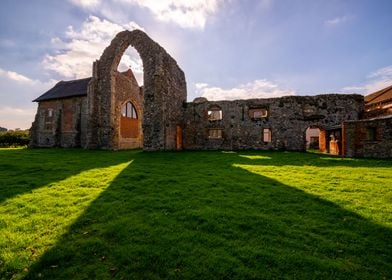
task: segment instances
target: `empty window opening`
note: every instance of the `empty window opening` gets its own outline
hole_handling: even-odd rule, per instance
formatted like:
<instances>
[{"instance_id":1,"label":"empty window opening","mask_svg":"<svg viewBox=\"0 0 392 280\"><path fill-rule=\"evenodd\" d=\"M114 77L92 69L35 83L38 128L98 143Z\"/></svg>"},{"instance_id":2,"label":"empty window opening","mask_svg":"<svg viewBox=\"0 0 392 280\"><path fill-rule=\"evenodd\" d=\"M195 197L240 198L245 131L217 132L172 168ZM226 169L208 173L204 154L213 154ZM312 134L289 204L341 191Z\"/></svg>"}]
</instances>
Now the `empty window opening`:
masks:
<instances>
[{"instance_id":1,"label":"empty window opening","mask_svg":"<svg viewBox=\"0 0 392 280\"><path fill-rule=\"evenodd\" d=\"M376 135L377 130L376 129L375 127L368 127L366 130L366 140L369 141L375 141L377 140Z\"/></svg>"},{"instance_id":2,"label":"empty window opening","mask_svg":"<svg viewBox=\"0 0 392 280\"><path fill-rule=\"evenodd\" d=\"M264 128L263 131L263 141L267 143L271 142L272 138L272 136L271 129L267 128Z\"/></svg>"},{"instance_id":3,"label":"empty window opening","mask_svg":"<svg viewBox=\"0 0 392 280\"><path fill-rule=\"evenodd\" d=\"M255 109L251 109L249 110L249 114L250 118L254 119L258 119L265 118L268 116L268 110L264 108L257 108Z\"/></svg>"},{"instance_id":4,"label":"empty window opening","mask_svg":"<svg viewBox=\"0 0 392 280\"><path fill-rule=\"evenodd\" d=\"M45 111L44 125L44 129L47 130L52 130L53 124L52 126L53 122L53 109L50 108Z\"/></svg>"},{"instance_id":5,"label":"empty window opening","mask_svg":"<svg viewBox=\"0 0 392 280\"><path fill-rule=\"evenodd\" d=\"M209 129L208 133L208 137L211 139L221 139L223 135L222 130L223 129Z\"/></svg>"},{"instance_id":6,"label":"empty window opening","mask_svg":"<svg viewBox=\"0 0 392 280\"><path fill-rule=\"evenodd\" d=\"M222 120L222 111L220 107L213 107L208 110L208 120L211 121L215 121Z\"/></svg>"}]
</instances>

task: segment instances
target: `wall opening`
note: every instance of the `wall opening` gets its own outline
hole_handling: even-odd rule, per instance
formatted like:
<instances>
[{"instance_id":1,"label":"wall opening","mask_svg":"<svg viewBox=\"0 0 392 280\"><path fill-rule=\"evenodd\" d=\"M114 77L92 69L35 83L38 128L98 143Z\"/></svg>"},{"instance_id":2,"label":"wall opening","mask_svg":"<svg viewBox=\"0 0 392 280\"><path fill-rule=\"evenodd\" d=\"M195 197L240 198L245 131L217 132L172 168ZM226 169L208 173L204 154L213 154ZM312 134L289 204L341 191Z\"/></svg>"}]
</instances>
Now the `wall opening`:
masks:
<instances>
[{"instance_id":1,"label":"wall opening","mask_svg":"<svg viewBox=\"0 0 392 280\"><path fill-rule=\"evenodd\" d=\"M143 147L143 130L142 126L143 112L143 64L138 52L132 47L128 47L123 54L115 72L113 77L115 88L114 100L115 104L115 115L119 116L119 123L117 131L115 133L118 135L116 144L118 149L130 149Z\"/></svg>"},{"instance_id":2,"label":"wall opening","mask_svg":"<svg viewBox=\"0 0 392 280\"><path fill-rule=\"evenodd\" d=\"M272 140L272 132L270 128L264 128L263 131L263 142L266 143L270 143Z\"/></svg>"},{"instance_id":3,"label":"wall opening","mask_svg":"<svg viewBox=\"0 0 392 280\"><path fill-rule=\"evenodd\" d=\"M144 82L143 75L143 63L139 54L133 47L128 47L122 56L120 61L117 67L117 71L121 73L128 74L129 76L129 69L131 69L133 75L136 80L139 87L142 87Z\"/></svg>"},{"instance_id":4,"label":"wall opening","mask_svg":"<svg viewBox=\"0 0 392 280\"><path fill-rule=\"evenodd\" d=\"M136 141L131 145L130 140L125 143L121 137L120 130L121 108L124 102L131 100L138 113L138 117L142 124L140 128L141 134L139 144L145 151L176 150L176 124L184 125L186 94L186 84L184 72L180 69L176 61L157 43L141 30L130 31L126 30L118 33L105 50L98 61L93 63L93 78L89 85L88 103L90 107L88 118L87 135L84 147L89 148L123 149L135 147ZM130 97L128 87L124 84L133 85L132 89L137 89L137 93ZM129 52L137 54L134 60Z\"/></svg>"},{"instance_id":5,"label":"wall opening","mask_svg":"<svg viewBox=\"0 0 392 280\"><path fill-rule=\"evenodd\" d=\"M367 127L366 130L366 140L369 141L375 141L378 139L376 138L377 132L377 128L375 127Z\"/></svg>"},{"instance_id":6,"label":"wall opening","mask_svg":"<svg viewBox=\"0 0 392 280\"><path fill-rule=\"evenodd\" d=\"M223 137L223 129L219 129L213 128L215 129L209 129L208 132L208 138L211 139L222 139Z\"/></svg>"},{"instance_id":7,"label":"wall opening","mask_svg":"<svg viewBox=\"0 0 392 280\"><path fill-rule=\"evenodd\" d=\"M46 110L45 109L44 126L44 130L46 130L51 131L53 127L53 110L54 109L50 108Z\"/></svg>"},{"instance_id":8,"label":"wall opening","mask_svg":"<svg viewBox=\"0 0 392 280\"><path fill-rule=\"evenodd\" d=\"M177 125L176 128L176 149L178 150L182 150L183 148L183 131L181 125Z\"/></svg>"},{"instance_id":9,"label":"wall opening","mask_svg":"<svg viewBox=\"0 0 392 280\"><path fill-rule=\"evenodd\" d=\"M309 126L305 132L305 146L306 150L318 150L319 152L332 154L335 155L342 155L342 131L340 126L329 127L325 128L317 126Z\"/></svg>"},{"instance_id":10,"label":"wall opening","mask_svg":"<svg viewBox=\"0 0 392 280\"><path fill-rule=\"evenodd\" d=\"M222 109L218 106L213 106L209 108L207 114L209 122L210 121L217 121L222 120L223 115L222 113Z\"/></svg>"},{"instance_id":11,"label":"wall opening","mask_svg":"<svg viewBox=\"0 0 392 280\"><path fill-rule=\"evenodd\" d=\"M268 109L266 108L251 108L253 109L249 109L249 116L250 118L255 120L264 118L268 117Z\"/></svg>"},{"instance_id":12,"label":"wall opening","mask_svg":"<svg viewBox=\"0 0 392 280\"><path fill-rule=\"evenodd\" d=\"M320 140L320 128L315 126L310 126L306 129L305 136L306 134L305 141L306 142L305 144L306 150L318 150L320 151L325 150L325 141ZM320 148L320 143L323 146L321 147Z\"/></svg>"}]
</instances>

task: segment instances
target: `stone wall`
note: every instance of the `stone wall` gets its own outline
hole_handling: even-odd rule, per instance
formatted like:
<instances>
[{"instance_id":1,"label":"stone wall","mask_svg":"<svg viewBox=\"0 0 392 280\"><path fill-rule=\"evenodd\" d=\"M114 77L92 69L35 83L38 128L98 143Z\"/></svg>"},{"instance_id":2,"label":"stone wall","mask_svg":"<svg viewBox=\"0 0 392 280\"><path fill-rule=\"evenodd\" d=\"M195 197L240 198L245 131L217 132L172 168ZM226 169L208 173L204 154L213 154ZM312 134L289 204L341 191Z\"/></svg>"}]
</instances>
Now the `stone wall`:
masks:
<instances>
[{"instance_id":1,"label":"stone wall","mask_svg":"<svg viewBox=\"0 0 392 280\"><path fill-rule=\"evenodd\" d=\"M343 125L343 152L345 156L352 157L362 157L385 158L392 158L392 116L382 118L369 120L352 121L344 122Z\"/></svg>"},{"instance_id":2,"label":"stone wall","mask_svg":"<svg viewBox=\"0 0 392 280\"><path fill-rule=\"evenodd\" d=\"M78 147L84 139L86 134L86 123L82 120L86 118L87 102L86 97L72 97L70 98L44 101L39 102L37 111L34 122L31 129L31 141L30 146L35 147Z\"/></svg>"},{"instance_id":3,"label":"stone wall","mask_svg":"<svg viewBox=\"0 0 392 280\"><path fill-rule=\"evenodd\" d=\"M229 149L240 150L245 149L272 150L281 149L297 151L305 151L306 141L306 128L313 126L323 129L341 124L344 120L358 120L363 110L363 96L357 95L330 94L314 96L291 96L279 98L226 101L209 101L199 98L193 102L187 104L186 111L186 125L184 131L184 148L189 149ZM221 107L222 113L222 119L212 121L208 119L208 110ZM256 110L267 110L267 116L255 119L250 113ZM270 129L272 135L270 143L263 140L263 129ZM210 137L213 129L221 131L223 137Z\"/></svg>"},{"instance_id":4,"label":"stone wall","mask_svg":"<svg viewBox=\"0 0 392 280\"><path fill-rule=\"evenodd\" d=\"M140 30L126 31L118 33L111 43L105 50L99 60L94 63L93 70L93 77L88 90L88 104L91 115L88 119L89 125L86 148L102 148L111 149L115 147L115 132L112 126L112 119L113 107L112 97L115 90L115 73L122 56L127 48L131 46L137 50L143 62L144 74L144 108L143 127L144 139L143 148L147 151L176 149L176 137L177 125L183 126L184 120L184 105L186 101L186 88L185 75L176 62L165 50Z\"/></svg>"},{"instance_id":5,"label":"stone wall","mask_svg":"<svg viewBox=\"0 0 392 280\"><path fill-rule=\"evenodd\" d=\"M112 104L113 111L112 118L112 126L114 131L113 136L113 149L128 149L141 148L142 146L143 134L142 130L143 110L143 93L142 89L138 85L136 80L132 74L128 76L122 73L116 72L113 75L113 83ZM130 101L136 109L138 117L137 124L138 122L138 136L130 138L121 136L121 114L122 106L129 101Z\"/></svg>"}]
</instances>

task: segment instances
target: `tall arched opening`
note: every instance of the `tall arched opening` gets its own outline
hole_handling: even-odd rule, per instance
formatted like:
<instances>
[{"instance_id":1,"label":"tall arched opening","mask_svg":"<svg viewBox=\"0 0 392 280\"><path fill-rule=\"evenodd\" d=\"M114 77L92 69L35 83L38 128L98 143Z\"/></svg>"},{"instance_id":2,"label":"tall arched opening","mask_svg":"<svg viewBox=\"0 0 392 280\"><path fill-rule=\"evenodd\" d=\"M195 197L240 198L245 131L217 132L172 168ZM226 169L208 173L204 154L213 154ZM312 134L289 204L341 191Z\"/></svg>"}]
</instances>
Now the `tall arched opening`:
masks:
<instances>
[{"instance_id":1,"label":"tall arched opening","mask_svg":"<svg viewBox=\"0 0 392 280\"><path fill-rule=\"evenodd\" d=\"M93 64L93 76L88 88L88 117L87 148L118 149L117 133L119 129L120 122L116 119L118 107L117 98L121 93L122 87L119 81L117 68L126 49L131 45L138 52L143 63L143 77L144 83L143 92L143 113L142 120L143 142L143 149L149 151L179 149L177 133L181 132L184 124L184 105L186 101L186 83L184 74L175 61L162 47L140 30L126 31L118 33L111 43L104 51L101 57Z\"/></svg>"}]
</instances>

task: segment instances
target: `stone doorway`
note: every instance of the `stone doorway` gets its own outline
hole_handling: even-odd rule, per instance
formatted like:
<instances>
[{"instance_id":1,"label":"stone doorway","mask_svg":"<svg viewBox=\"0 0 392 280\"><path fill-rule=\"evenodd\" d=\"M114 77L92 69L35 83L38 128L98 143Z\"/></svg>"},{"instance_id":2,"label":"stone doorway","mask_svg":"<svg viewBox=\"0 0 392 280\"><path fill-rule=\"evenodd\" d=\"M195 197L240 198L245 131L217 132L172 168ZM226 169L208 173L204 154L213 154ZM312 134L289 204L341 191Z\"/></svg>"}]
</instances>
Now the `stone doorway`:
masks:
<instances>
[{"instance_id":1,"label":"stone doorway","mask_svg":"<svg viewBox=\"0 0 392 280\"><path fill-rule=\"evenodd\" d=\"M177 125L176 130L176 149L178 150L182 150L183 148L183 131L181 126L179 125Z\"/></svg>"},{"instance_id":2,"label":"stone doorway","mask_svg":"<svg viewBox=\"0 0 392 280\"><path fill-rule=\"evenodd\" d=\"M305 149L308 150L318 150L322 151L324 148L323 146L325 142L323 139L320 139L322 129L321 129L317 126L310 126L306 128L305 133Z\"/></svg>"}]
</instances>

